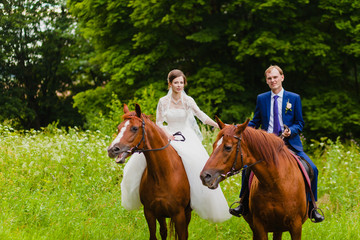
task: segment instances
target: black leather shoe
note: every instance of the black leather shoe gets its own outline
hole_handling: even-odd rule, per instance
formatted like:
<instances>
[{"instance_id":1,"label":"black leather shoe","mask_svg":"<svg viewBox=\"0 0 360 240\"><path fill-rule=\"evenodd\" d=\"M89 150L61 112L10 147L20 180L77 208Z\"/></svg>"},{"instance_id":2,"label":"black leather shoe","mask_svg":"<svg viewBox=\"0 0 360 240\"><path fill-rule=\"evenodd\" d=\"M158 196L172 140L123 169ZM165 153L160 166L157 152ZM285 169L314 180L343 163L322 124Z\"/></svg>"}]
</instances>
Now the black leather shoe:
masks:
<instances>
[{"instance_id":1,"label":"black leather shoe","mask_svg":"<svg viewBox=\"0 0 360 240\"><path fill-rule=\"evenodd\" d=\"M243 214L244 210L243 204L241 202L238 207L234 208L229 208L229 213L233 215L234 216L239 217Z\"/></svg>"},{"instance_id":2,"label":"black leather shoe","mask_svg":"<svg viewBox=\"0 0 360 240\"><path fill-rule=\"evenodd\" d=\"M325 219L325 217L321 215L318 211L313 209L310 213L309 216L310 214L310 219L314 222L316 223L321 222Z\"/></svg>"}]
</instances>

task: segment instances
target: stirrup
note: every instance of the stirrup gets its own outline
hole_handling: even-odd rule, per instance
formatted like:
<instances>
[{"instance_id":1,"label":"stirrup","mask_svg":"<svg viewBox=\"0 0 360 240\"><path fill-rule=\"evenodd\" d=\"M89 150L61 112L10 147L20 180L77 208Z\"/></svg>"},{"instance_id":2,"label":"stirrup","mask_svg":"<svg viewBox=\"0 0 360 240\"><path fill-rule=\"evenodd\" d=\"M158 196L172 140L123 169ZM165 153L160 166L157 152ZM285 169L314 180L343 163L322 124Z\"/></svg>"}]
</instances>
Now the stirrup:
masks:
<instances>
[{"instance_id":1,"label":"stirrup","mask_svg":"<svg viewBox=\"0 0 360 240\"><path fill-rule=\"evenodd\" d=\"M244 211L243 208L241 201L237 201L237 202L232 203L229 209L229 213L232 215L236 217L240 217L243 216ZM240 204L237 207L233 208L232 208L234 204Z\"/></svg>"},{"instance_id":2,"label":"stirrup","mask_svg":"<svg viewBox=\"0 0 360 240\"><path fill-rule=\"evenodd\" d=\"M316 223L318 223L314 220L312 219L316 219L313 217L313 213L314 211L318 211L318 213L325 219L324 213L323 213L322 209L318 208L313 208L310 212L309 217L311 222Z\"/></svg>"},{"instance_id":3,"label":"stirrup","mask_svg":"<svg viewBox=\"0 0 360 240\"><path fill-rule=\"evenodd\" d=\"M241 201L235 201L237 202L233 202L230 206L229 208L231 209L234 204L238 203L239 206L241 203Z\"/></svg>"}]
</instances>

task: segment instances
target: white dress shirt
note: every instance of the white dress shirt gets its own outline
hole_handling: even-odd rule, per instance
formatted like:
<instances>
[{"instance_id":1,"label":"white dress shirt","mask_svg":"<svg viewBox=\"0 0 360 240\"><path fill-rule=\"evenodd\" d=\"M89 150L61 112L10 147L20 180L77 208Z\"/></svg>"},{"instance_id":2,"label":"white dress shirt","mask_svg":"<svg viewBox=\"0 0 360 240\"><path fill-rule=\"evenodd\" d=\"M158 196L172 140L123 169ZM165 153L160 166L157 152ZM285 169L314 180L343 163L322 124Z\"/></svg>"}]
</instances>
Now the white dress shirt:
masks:
<instances>
[{"instance_id":1,"label":"white dress shirt","mask_svg":"<svg viewBox=\"0 0 360 240\"><path fill-rule=\"evenodd\" d=\"M273 113L274 97L275 95L279 96L277 100L278 106L278 114L279 122L281 127L281 131L285 130L284 129L283 125L282 112L282 106L284 90L282 87L282 89L278 94L274 94L271 90L271 97L270 112L269 125L267 131L267 132L272 133L273 133L273 126L274 118Z\"/></svg>"}]
</instances>

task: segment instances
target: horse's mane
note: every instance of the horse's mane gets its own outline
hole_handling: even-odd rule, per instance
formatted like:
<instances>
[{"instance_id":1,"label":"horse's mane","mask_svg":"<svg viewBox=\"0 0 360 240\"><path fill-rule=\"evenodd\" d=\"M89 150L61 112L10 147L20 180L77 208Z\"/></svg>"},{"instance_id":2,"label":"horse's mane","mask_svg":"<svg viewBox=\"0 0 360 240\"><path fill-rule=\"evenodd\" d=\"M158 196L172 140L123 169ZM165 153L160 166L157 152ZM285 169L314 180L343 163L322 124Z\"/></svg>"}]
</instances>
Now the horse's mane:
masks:
<instances>
[{"instance_id":1,"label":"horse's mane","mask_svg":"<svg viewBox=\"0 0 360 240\"><path fill-rule=\"evenodd\" d=\"M254 155L258 160L264 160L265 162L275 164L277 167L280 151L283 150L285 145L283 140L275 135L276 134L269 133L263 130L259 129L255 129L251 127L246 127L242 134L243 136L244 142L249 149Z\"/></svg>"}]
</instances>

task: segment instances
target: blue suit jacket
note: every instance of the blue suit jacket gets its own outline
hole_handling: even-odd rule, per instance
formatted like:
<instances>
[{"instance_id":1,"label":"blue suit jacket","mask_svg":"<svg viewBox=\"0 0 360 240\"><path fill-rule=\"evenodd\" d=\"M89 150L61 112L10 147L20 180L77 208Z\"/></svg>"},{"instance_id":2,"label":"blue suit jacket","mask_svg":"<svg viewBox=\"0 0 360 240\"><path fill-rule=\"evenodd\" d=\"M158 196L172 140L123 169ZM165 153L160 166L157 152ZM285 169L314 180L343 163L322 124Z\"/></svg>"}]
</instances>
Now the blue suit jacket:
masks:
<instances>
[{"instance_id":1,"label":"blue suit jacket","mask_svg":"<svg viewBox=\"0 0 360 240\"><path fill-rule=\"evenodd\" d=\"M298 151L301 152L303 151L303 147L299 135L302 130L304 126L304 121L302 115L302 108L300 96L297 94L290 92L284 90L282 106L282 116L283 124L287 125L291 131L291 136L284 139L286 143L290 145ZM252 127L258 128L260 127L266 131L267 131L269 125L271 97L271 91L258 95L253 119L247 124ZM286 111L286 107L288 100L291 104L291 110Z\"/></svg>"}]
</instances>

